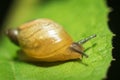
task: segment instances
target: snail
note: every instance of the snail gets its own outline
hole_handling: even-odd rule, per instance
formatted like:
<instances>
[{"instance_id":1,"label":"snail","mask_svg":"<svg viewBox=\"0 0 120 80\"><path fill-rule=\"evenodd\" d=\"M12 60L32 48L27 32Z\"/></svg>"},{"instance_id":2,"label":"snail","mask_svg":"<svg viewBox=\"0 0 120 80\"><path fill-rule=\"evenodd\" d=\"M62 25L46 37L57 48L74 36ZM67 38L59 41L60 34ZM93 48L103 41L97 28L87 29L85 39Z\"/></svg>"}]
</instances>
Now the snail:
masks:
<instances>
[{"instance_id":1,"label":"snail","mask_svg":"<svg viewBox=\"0 0 120 80\"><path fill-rule=\"evenodd\" d=\"M82 56L88 57L89 56L84 53L84 49L81 45L91 39L97 36L95 35L93 35L87 38L77 42L74 42L70 36L68 34L63 28L63 27L55 22L49 19L44 18L42 19L37 19L33 21L28 22L15 29L8 29L6 32L7 35L10 39L13 42L17 45L21 47L21 50L19 54L19 58L22 60L29 61L43 61L47 62L64 61L74 59L82 59Z\"/></svg>"}]
</instances>

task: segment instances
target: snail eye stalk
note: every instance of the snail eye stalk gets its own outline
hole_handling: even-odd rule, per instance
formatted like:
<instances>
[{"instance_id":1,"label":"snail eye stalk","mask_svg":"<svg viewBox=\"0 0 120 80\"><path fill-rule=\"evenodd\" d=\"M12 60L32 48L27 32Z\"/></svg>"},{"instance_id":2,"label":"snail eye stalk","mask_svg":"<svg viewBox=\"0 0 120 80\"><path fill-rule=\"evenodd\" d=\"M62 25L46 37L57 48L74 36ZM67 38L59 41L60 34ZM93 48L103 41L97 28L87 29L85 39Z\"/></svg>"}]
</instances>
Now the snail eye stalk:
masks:
<instances>
[{"instance_id":1,"label":"snail eye stalk","mask_svg":"<svg viewBox=\"0 0 120 80\"><path fill-rule=\"evenodd\" d=\"M89 36L89 37L84 39L77 42L79 44L83 44L92 39L96 37L96 34L95 34L91 36Z\"/></svg>"}]
</instances>

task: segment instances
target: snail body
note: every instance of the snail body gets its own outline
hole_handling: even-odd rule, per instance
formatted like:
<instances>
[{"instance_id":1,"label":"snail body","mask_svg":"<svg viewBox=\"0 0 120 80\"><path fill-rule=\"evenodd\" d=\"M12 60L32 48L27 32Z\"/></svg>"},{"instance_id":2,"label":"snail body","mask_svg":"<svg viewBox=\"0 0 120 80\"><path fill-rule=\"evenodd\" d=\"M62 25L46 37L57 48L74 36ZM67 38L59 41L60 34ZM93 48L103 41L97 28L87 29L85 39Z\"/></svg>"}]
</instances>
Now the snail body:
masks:
<instances>
[{"instance_id":1,"label":"snail body","mask_svg":"<svg viewBox=\"0 0 120 80\"><path fill-rule=\"evenodd\" d=\"M24 24L19 27L16 29L12 30L12 29L7 31L7 34L9 38L11 38L12 41L21 47L21 52L19 54L19 58L26 61L44 61L49 62L60 61L64 61L66 60L82 58L82 55L85 55L83 50L84 50L82 46L78 43L77 42L73 42L72 38L71 38L65 30L58 24L51 20L47 19L38 19Z\"/></svg>"}]
</instances>

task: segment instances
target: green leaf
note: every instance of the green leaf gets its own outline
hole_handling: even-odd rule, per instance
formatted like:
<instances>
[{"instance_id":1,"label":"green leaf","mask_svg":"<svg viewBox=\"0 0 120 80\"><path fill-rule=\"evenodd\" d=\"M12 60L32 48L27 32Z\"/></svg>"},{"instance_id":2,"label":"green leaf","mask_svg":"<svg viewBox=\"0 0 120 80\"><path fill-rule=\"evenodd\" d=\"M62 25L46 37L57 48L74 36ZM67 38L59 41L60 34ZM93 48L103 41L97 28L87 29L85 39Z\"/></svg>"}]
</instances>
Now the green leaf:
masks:
<instances>
[{"instance_id":1,"label":"green leaf","mask_svg":"<svg viewBox=\"0 0 120 80\"><path fill-rule=\"evenodd\" d=\"M86 50L85 52L89 55L89 58L85 58L83 57L82 61L80 60L74 60L63 62L47 63L43 62L37 63L29 63L17 60L16 58L17 56L17 51L19 48L13 44L4 36L1 43L0 50L0 80L100 80L106 77L106 74L111 62L112 58L111 51L112 47L111 42L112 34L109 29L107 23L108 18L107 17L109 10L106 5L104 0L40 0L42 1L36 0L26 0L22 0L18 2L17 1L19 0L16 0L16 1L12 7L12 8L11 12L6 21L5 26L14 26L12 27L18 26L26 21L28 21L37 18L49 18L57 22L63 26L67 32L71 35L74 40L75 41L79 41L77 40L83 39L91 35L96 34L97 36L96 38L86 43L84 46Z\"/></svg>"}]
</instances>

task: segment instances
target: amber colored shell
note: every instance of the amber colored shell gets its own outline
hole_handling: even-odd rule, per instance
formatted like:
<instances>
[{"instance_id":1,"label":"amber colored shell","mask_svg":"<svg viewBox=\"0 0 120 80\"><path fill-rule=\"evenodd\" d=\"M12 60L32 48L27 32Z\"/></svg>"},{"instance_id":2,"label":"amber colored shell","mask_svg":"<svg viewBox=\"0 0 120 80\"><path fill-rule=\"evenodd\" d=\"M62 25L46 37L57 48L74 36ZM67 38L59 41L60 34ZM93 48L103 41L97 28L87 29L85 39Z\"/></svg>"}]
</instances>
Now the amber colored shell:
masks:
<instances>
[{"instance_id":1,"label":"amber colored shell","mask_svg":"<svg viewBox=\"0 0 120 80\"><path fill-rule=\"evenodd\" d=\"M73 42L70 36L66 32L60 25L56 23L51 20L47 19L39 19L32 21L22 25L18 28L18 37L17 35L19 42L19 43L22 49L23 53L21 53L21 59L27 60L30 61L45 61L49 62L56 61L62 61L66 60L73 59L81 58L81 54L78 53L70 49L70 46ZM83 47L79 48L82 49L82 48Z\"/></svg>"}]
</instances>

